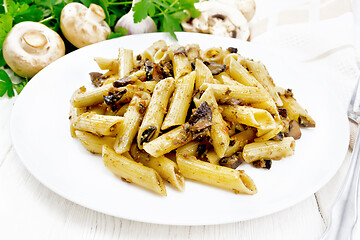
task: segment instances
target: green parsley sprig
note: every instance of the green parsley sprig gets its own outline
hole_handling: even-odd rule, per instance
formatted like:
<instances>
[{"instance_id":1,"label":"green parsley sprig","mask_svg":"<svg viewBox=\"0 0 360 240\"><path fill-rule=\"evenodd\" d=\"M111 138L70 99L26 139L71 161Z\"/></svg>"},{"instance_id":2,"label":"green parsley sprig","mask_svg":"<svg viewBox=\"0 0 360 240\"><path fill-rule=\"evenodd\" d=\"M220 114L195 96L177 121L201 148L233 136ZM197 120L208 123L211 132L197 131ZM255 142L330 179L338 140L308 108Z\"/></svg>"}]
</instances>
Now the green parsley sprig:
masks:
<instances>
[{"instance_id":1,"label":"green parsley sprig","mask_svg":"<svg viewBox=\"0 0 360 240\"><path fill-rule=\"evenodd\" d=\"M195 18L200 16L200 12L194 7L194 3L198 2L198 0L142 0L134 5L133 12L134 10L134 21L135 23L139 22L149 16L154 20L158 27L159 31L164 32L168 32L176 39L175 31L182 31L181 22L185 20L190 17Z\"/></svg>"}]
</instances>

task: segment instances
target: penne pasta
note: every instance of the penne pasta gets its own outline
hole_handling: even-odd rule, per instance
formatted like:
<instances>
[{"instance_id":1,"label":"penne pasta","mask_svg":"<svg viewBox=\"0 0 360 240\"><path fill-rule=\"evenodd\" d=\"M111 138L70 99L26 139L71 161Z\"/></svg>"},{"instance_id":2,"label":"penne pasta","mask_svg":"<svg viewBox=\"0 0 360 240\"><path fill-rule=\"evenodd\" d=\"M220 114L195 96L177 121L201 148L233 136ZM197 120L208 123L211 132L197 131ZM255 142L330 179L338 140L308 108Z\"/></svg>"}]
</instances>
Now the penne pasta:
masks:
<instances>
[{"instance_id":1,"label":"penne pasta","mask_svg":"<svg viewBox=\"0 0 360 240\"><path fill-rule=\"evenodd\" d=\"M118 73L119 67L119 63L118 59L112 59L99 57L95 57L94 59L96 63L97 63L101 70L109 70L113 72L111 73Z\"/></svg>"},{"instance_id":2,"label":"penne pasta","mask_svg":"<svg viewBox=\"0 0 360 240\"><path fill-rule=\"evenodd\" d=\"M94 59L102 70L107 70L104 74L96 72L89 73L95 88L80 87L73 95L70 102L70 132L72 137L77 137L85 149L93 153L102 154L105 166L125 181L134 183L162 195L167 195L163 179L179 190L184 191L184 177L239 193L255 194L257 190L253 180L241 170L235 170L242 163L258 168L271 168L272 160L277 160L294 154L295 140L301 137L300 127L315 127L315 122L308 113L295 99L291 91L276 86L268 71L262 63L243 57L234 46L226 49L214 47L202 51L197 43L182 46L177 43L168 46L164 39L155 42L143 52L134 56L132 50L120 48L118 59L111 59L98 57Z\"/></svg>"},{"instance_id":3,"label":"penne pasta","mask_svg":"<svg viewBox=\"0 0 360 240\"><path fill-rule=\"evenodd\" d=\"M103 145L102 154L103 161L106 167L112 172L126 182L133 183L140 186L152 191L161 195L166 196L166 189L161 177L154 169L147 167L140 163L134 161L116 153L116 152L106 145Z\"/></svg>"},{"instance_id":4,"label":"penne pasta","mask_svg":"<svg viewBox=\"0 0 360 240\"><path fill-rule=\"evenodd\" d=\"M236 99L241 101L244 103L254 103L267 101L269 99L268 96L264 95L264 92L260 89L256 87L252 87L243 85L231 85L213 84L205 83L200 87L200 91L204 91L209 87L213 89L214 95L217 101L221 101L226 102L226 100L232 99Z\"/></svg>"},{"instance_id":5,"label":"penne pasta","mask_svg":"<svg viewBox=\"0 0 360 240\"><path fill-rule=\"evenodd\" d=\"M199 89L202 84L205 83L214 83L213 75L212 74L208 67L199 59L196 59L195 62L195 70L196 74L195 83L195 89Z\"/></svg>"},{"instance_id":6,"label":"penne pasta","mask_svg":"<svg viewBox=\"0 0 360 240\"><path fill-rule=\"evenodd\" d=\"M263 131L269 131L277 127L274 119L270 113L266 110L260 109L244 106L239 106L221 105L222 110L222 116L228 121L240 124L246 125L260 129Z\"/></svg>"},{"instance_id":7,"label":"penne pasta","mask_svg":"<svg viewBox=\"0 0 360 240\"><path fill-rule=\"evenodd\" d=\"M226 151L224 155L224 157L230 157L236 153L242 150L245 145L253 141L256 136L255 134L255 130L253 129L249 129L242 132L236 134L230 138L230 144ZM214 164L219 165L219 162L222 158L217 155L215 151L211 150L205 155L210 163Z\"/></svg>"},{"instance_id":8,"label":"penne pasta","mask_svg":"<svg viewBox=\"0 0 360 240\"><path fill-rule=\"evenodd\" d=\"M230 138L229 135L229 130L226 123L223 119L221 114L217 103L212 89L208 88L205 92L200 98L200 102L207 102L210 107L211 107L212 115L212 123L215 123L211 126L210 135L211 139L213 143L212 143L216 152L218 156L223 157L229 145Z\"/></svg>"},{"instance_id":9,"label":"penne pasta","mask_svg":"<svg viewBox=\"0 0 360 240\"><path fill-rule=\"evenodd\" d=\"M280 141L275 141L271 140L263 142L256 142L245 145L243 151L243 157L246 162L250 163L259 160L279 160L286 157L290 156L294 154L295 140L291 137L287 137Z\"/></svg>"},{"instance_id":10,"label":"penne pasta","mask_svg":"<svg viewBox=\"0 0 360 240\"><path fill-rule=\"evenodd\" d=\"M120 124L124 121L124 117L114 116L109 116L96 114L92 112L86 112L78 116L78 117L74 122L73 127L74 125L74 129L93 133L99 136L115 136L117 128L118 128Z\"/></svg>"},{"instance_id":11,"label":"penne pasta","mask_svg":"<svg viewBox=\"0 0 360 240\"><path fill-rule=\"evenodd\" d=\"M185 49L184 47L180 47L173 52L173 64L174 78L177 79L191 72L192 71L191 64L188 58L187 59L187 54Z\"/></svg>"},{"instance_id":12,"label":"penne pasta","mask_svg":"<svg viewBox=\"0 0 360 240\"><path fill-rule=\"evenodd\" d=\"M198 156L198 148L200 144L199 142L192 141L183 146L176 149L176 153L177 153L188 156Z\"/></svg>"},{"instance_id":13,"label":"penne pasta","mask_svg":"<svg viewBox=\"0 0 360 240\"><path fill-rule=\"evenodd\" d=\"M119 51L119 68L118 73L119 71L119 77L122 78L126 76L132 71L133 67L133 51L128 49L120 48Z\"/></svg>"},{"instance_id":14,"label":"penne pasta","mask_svg":"<svg viewBox=\"0 0 360 240\"><path fill-rule=\"evenodd\" d=\"M202 59L205 61L209 62L213 62L222 63L224 58L225 52L224 50L220 48L213 47L205 50L202 54Z\"/></svg>"},{"instance_id":15,"label":"penne pasta","mask_svg":"<svg viewBox=\"0 0 360 240\"><path fill-rule=\"evenodd\" d=\"M154 57L157 51L158 52L160 49L167 48L167 45L165 41L164 40L160 40L155 42L142 53L143 58L146 59L151 60L149 61L155 62Z\"/></svg>"},{"instance_id":16,"label":"penne pasta","mask_svg":"<svg viewBox=\"0 0 360 240\"><path fill-rule=\"evenodd\" d=\"M175 82L173 78L167 78L162 80L157 84L155 88L141 125L138 133L137 140L138 145L141 149L144 142L148 142L155 138L159 135L161 126L162 126L164 115L165 115L170 97L174 89Z\"/></svg>"},{"instance_id":17,"label":"penne pasta","mask_svg":"<svg viewBox=\"0 0 360 240\"><path fill-rule=\"evenodd\" d=\"M239 62L232 58L230 60L229 75L236 81L246 86L258 87L259 86L259 82L248 72L246 68L242 66Z\"/></svg>"},{"instance_id":18,"label":"penne pasta","mask_svg":"<svg viewBox=\"0 0 360 240\"><path fill-rule=\"evenodd\" d=\"M216 79L221 83L219 84L230 85L239 85L241 86L242 84L234 80L225 72L224 72L220 74L215 76L215 80Z\"/></svg>"},{"instance_id":19,"label":"penne pasta","mask_svg":"<svg viewBox=\"0 0 360 240\"><path fill-rule=\"evenodd\" d=\"M76 136L80 141L84 148L90 152L97 154L102 154L102 149L103 145L111 146L112 147L113 146L115 141L115 137L98 136L88 132L80 131L75 131Z\"/></svg>"},{"instance_id":20,"label":"penne pasta","mask_svg":"<svg viewBox=\"0 0 360 240\"><path fill-rule=\"evenodd\" d=\"M130 152L136 161L141 163L145 166L152 168L158 172L162 179L168 182L175 187L178 191L184 191L185 185L184 178L175 162L164 156L157 157L153 157L146 153L139 150L136 144L132 144Z\"/></svg>"},{"instance_id":21,"label":"penne pasta","mask_svg":"<svg viewBox=\"0 0 360 240\"><path fill-rule=\"evenodd\" d=\"M243 61L250 72L257 80L268 92L276 104L278 106L282 106L283 104L275 88L275 85L266 68L265 67L262 63L248 60L243 60Z\"/></svg>"},{"instance_id":22,"label":"penne pasta","mask_svg":"<svg viewBox=\"0 0 360 240\"><path fill-rule=\"evenodd\" d=\"M115 151L119 154L126 152L130 150L131 144L137 133L140 125L143 114L149 101L149 94L143 92L141 96L135 95L131 101L123 119L123 123L121 125L118 133L116 139L114 147Z\"/></svg>"},{"instance_id":23,"label":"penne pasta","mask_svg":"<svg viewBox=\"0 0 360 240\"><path fill-rule=\"evenodd\" d=\"M181 78L176 80L175 84L175 88L169 108L168 112L163 122L161 129L162 130L185 123L186 118L191 101L194 87L195 79L195 73L194 71L189 74Z\"/></svg>"},{"instance_id":24,"label":"penne pasta","mask_svg":"<svg viewBox=\"0 0 360 240\"><path fill-rule=\"evenodd\" d=\"M143 149L152 156L157 157L161 156L170 152L184 145L190 141L191 140L191 136L183 126L180 126L176 128L147 143L144 143Z\"/></svg>"},{"instance_id":25,"label":"penne pasta","mask_svg":"<svg viewBox=\"0 0 360 240\"><path fill-rule=\"evenodd\" d=\"M301 105L293 98L292 93L288 95L281 95L280 97L283 103L283 109L284 107L287 111L287 115L290 120L294 120L298 122L302 127L315 127L315 122L305 109L301 107Z\"/></svg>"},{"instance_id":26,"label":"penne pasta","mask_svg":"<svg viewBox=\"0 0 360 240\"><path fill-rule=\"evenodd\" d=\"M256 193L257 191L256 187L252 179L242 170L235 170L230 168L219 166L213 164L198 160L194 157L187 157L187 158L180 154L177 154L176 158L180 170L184 176L186 178L229 190L230 190L237 194L240 193L249 194L251 195Z\"/></svg>"}]
</instances>

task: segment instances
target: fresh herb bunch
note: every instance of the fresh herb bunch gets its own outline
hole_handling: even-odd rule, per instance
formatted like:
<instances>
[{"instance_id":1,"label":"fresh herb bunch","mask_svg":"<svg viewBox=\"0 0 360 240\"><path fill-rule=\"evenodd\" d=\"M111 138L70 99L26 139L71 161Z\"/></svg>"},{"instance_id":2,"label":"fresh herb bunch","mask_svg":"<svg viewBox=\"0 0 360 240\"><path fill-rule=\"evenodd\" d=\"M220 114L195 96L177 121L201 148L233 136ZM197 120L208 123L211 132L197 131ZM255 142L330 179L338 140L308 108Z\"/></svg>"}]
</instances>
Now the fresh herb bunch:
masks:
<instances>
[{"instance_id":1,"label":"fresh herb bunch","mask_svg":"<svg viewBox=\"0 0 360 240\"><path fill-rule=\"evenodd\" d=\"M62 36L60 28L60 14L65 5L71 2L79 2L89 7L91 3L95 3L103 8L106 15L105 21L109 24L110 28L113 29L118 19L130 11L132 5L132 1L120 0L35 0L0 0L0 93L0 98L6 94L10 97L15 96L15 90L19 94L29 80L18 76L22 81L18 83L13 83L7 73L4 69L9 69L3 57L2 49L3 43L7 35L15 24L25 21L30 21L39 22L44 24L53 30L57 32ZM200 15L199 11L194 7L194 3L199 0L143 0L134 5L133 9L134 13L134 22L137 23L149 16L154 20L158 27L159 31L168 32L176 39L175 31L182 31L181 22L185 19L189 17L188 12L192 18ZM126 35L126 29L119 28L116 32L111 32L109 39L119 37Z\"/></svg>"},{"instance_id":2,"label":"fresh herb bunch","mask_svg":"<svg viewBox=\"0 0 360 240\"><path fill-rule=\"evenodd\" d=\"M134 21L135 23L139 22L149 16L154 20L158 27L159 31L164 32L168 32L176 39L175 31L182 31L181 22L185 20L190 17L195 18L200 16L200 12L194 7L194 3L198 2L198 0L143 0L137 3L136 3L133 9L134 13Z\"/></svg>"}]
</instances>

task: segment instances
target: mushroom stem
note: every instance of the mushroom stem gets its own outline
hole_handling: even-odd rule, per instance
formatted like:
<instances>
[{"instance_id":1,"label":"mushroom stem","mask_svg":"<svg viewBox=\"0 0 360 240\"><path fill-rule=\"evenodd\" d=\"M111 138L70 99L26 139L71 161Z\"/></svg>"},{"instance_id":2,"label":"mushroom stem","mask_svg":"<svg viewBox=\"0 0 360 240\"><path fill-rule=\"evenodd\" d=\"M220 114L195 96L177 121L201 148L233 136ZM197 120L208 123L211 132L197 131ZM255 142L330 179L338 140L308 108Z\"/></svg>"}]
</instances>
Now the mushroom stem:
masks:
<instances>
[{"instance_id":1,"label":"mushroom stem","mask_svg":"<svg viewBox=\"0 0 360 240\"><path fill-rule=\"evenodd\" d=\"M85 17L88 20L99 22L103 21L106 17L105 13L102 7L98 5L94 4L90 4L90 5L86 12Z\"/></svg>"},{"instance_id":2,"label":"mushroom stem","mask_svg":"<svg viewBox=\"0 0 360 240\"><path fill-rule=\"evenodd\" d=\"M34 48L40 48L44 47L47 43L48 42L46 37L43 33L36 31L33 31L29 32L25 32L22 37L26 44Z\"/></svg>"}]
</instances>

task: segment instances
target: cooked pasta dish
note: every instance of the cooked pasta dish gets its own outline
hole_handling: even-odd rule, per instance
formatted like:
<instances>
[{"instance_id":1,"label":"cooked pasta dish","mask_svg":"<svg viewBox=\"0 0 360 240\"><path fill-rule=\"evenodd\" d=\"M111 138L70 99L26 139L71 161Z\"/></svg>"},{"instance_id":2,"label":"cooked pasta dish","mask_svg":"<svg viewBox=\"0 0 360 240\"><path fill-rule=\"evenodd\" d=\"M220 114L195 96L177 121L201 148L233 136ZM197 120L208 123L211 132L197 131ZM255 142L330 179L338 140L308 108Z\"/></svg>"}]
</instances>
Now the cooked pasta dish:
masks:
<instances>
[{"instance_id":1,"label":"cooked pasta dish","mask_svg":"<svg viewBox=\"0 0 360 240\"><path fill-rule=\"evenodd\" d=\"M252 178L239 168L244 164L250 164L254 167L270 169L273 161L277 161L294 154L295 141L301 137L301 127L315 127L315 121L296 100L291 89L286 89L276 86L265 66L260 62L249 59L239 53L237 48L231 47L225 49L215 47L203 50L196 44L181 46L177 44L169 45L163 40L156 41L142 53L135 55L132 50L120 48L118 58L114 59L96 57L95 60L102 72L90 72L90 79L95 87L90 89L81 86L72 96L70 114L70 127L72 136L79 139L82 145L90 152L101 155L105 166L124 181L138 185L162 195L166 195L165 181L169 183L175 188L183 192L186 178L233 191L234 193L255 194L257 189Z\"/></svg>"}]
</instances>

